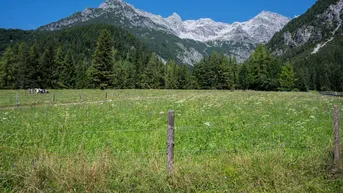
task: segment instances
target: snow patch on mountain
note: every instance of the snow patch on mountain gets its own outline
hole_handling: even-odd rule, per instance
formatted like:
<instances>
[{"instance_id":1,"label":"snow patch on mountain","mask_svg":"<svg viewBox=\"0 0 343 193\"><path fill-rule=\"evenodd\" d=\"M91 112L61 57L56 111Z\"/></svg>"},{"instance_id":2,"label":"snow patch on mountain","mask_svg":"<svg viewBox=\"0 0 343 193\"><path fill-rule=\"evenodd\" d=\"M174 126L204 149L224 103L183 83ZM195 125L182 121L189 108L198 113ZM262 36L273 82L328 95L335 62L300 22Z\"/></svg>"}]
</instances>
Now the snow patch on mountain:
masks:
<instances>
[{"instance_id":1,"label":"snow patch on mountain","mask_svg":"<svg viewBox=\"0 0 343 193\"><path fill-rule=\"evenodd\" d=\"M267 11L263 11L255 17L246 22L236 22L232 24L217 22L209 18L202 18L198 20L189 20L183 21L181 17L176 13L174 13L170 16L166 18L138 9L131 5L126 3L122 0L107 0L99 6L99 8L108 11L113 11L113 9L118 9L118 7L129 7L125 14L130 19L138 16L145 17L151 21L156 25L151 25L151 23L146 24L146 23L135 24L135 26L154 28L158 27L159 30L163 30L173 34L183 39L189 39L204 42L220 40L223 41L229 41L237 38L241 41L248 41L252 43L260 43L269 41L275 33L281 30L291 19L275 13Z\"/></svg>"},{"instance_id":2,"label":"snow patch on mountain","mask_svg":"<svg viewBox=\"0 0 343 193\"><path fill-rule=\"evenodd\" d=\"M122 0L106 0L97 8L88 8L83 11L61 20L42 27L39 29L52 31L62 29L66 27L70 27L93 19L106 20L109 24L113 18L113 24L128 29L135 29L139 28L160 31L188 41L188 39L203 43L208 47L221 48L227 54L234 54L238 59L238 61L243 61L247 59L257 44L269 41L275 33L283 28L291 19L281 15L267 11L263 11L255 17L245 22L235 22L231 24L221 22L217 22L209 18L203 18L196 20L183 20L176 12L166 18L138 9ZM199 48L193 48L186 43L183 49L174 50L178 53L178 58L183 62L191 65L200 60L204 55L208 54L207 49L203 50L196 50ZM144 34L135 34L139 36L144 37ZM225 44L225 49L223 46Z\"/></svg>"}]
</instances>

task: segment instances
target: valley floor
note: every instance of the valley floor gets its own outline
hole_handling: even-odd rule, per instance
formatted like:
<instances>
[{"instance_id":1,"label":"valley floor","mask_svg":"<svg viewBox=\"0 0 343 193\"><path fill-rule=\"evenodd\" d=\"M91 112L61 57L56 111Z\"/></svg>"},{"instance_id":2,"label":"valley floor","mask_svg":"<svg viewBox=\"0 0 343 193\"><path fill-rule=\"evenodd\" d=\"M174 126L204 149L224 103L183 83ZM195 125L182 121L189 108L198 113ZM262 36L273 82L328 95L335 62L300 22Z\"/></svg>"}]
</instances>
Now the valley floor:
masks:
<instances>
[{"instance_id":1,"label":"valley floor","mask_svg":"<svg viewBox=\"0 0 343 193\"><path fill-rule=\"evenodd\" d=\"M161 90L53 90L47 95L30 95L23 91L0 91L0 192L343 192L343 181L339 175L332 174L333 150L333 106L336 104L343 109L343 99L334 97L320 95L314 92L304 93L297 93L238 91L183 91ZM175 110L175 171L170 175L166 175L166 157L167 119L168 110ZM19 107L15 108L17 92Z\"/></svg>"}]
</instances>

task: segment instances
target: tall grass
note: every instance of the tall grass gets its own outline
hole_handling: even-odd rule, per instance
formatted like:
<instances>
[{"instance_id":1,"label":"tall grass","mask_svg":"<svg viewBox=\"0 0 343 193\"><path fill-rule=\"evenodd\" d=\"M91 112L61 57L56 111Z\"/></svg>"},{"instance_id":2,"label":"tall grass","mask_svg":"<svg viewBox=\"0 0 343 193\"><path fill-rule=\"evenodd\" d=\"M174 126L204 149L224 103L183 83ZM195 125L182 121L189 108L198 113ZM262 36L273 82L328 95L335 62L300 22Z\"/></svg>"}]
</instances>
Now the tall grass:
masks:
<instances>
[{"instance_id":1,"label":"tall grass","mask_svg":"<svg viewBox=\"0 0 343 193\"><path fill-rule=\"evenodd\" d=\"M333 140L333 105L337 104L343 108L342 98L322 96L315 93L289 93L241 91L232 92L226 91L161 91L143 90L99 91L89 90L81 91L84 98L83 103L79 103L77 98L80 91L51 91L61 99L56 104L42 102L44 97L50 98L52 94L48 95L31 95L24 108L0 108L0 192L343 192L342 178L331 173ZM176 137L175 142L175 172L167 177L165 154L166 145L167 113L170 109L175 110ZM14 91L0 91L1 96L13 95ZM0 98L0 104L9 105L6 98ZM105 102L105 92L108 92L108 100ZM40 101L33 106L30 101Z\"/></svg>"}]
</instances>

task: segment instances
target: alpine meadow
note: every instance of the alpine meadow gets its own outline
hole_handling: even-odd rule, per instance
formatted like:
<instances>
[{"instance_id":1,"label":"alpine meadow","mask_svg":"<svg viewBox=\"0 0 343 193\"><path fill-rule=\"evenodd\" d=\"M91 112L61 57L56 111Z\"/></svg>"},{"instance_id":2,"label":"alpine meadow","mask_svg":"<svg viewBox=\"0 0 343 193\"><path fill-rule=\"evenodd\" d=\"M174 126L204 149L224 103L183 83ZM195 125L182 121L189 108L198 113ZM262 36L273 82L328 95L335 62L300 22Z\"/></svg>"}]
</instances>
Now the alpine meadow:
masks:
<instances>
[{"instance_id":1,"label":"alpine meadow","mask_svg":"<svg viewBox=\"0 0 343 193\"><path fill-rule=\"evenodd\" d=\"M0 44L0 192L230 192L343 192L343 171L340 129L341 116L343 107L343 0L314 0L304 13L293 18L292 5L283 8L286 16L266 10L266 4L252 1L261 13L250 19L231 23L205 18L191 21L189 15L184 18L175 12L169 17L160 16L135 7L124 0L106 0L96 8L88 8L66 17L58 9L60 20L27 30L9 28L0 20ZM207 14L215 16L215 11L210 9L213 5L221 4L231 10L230 4L214 1ZM30 15L30 7L25 11L13 7L13 12ZM201 4L193 3L198 9L190 10L190 15L199 12ZM170 7L157 7L161 14ZM146 0L153 10L153 0ZM4 7L14 2L2 2ZM243 3L231 2L233 7ZM43 20L40 16L35 22Z\"/></svg>"}]
</instances>

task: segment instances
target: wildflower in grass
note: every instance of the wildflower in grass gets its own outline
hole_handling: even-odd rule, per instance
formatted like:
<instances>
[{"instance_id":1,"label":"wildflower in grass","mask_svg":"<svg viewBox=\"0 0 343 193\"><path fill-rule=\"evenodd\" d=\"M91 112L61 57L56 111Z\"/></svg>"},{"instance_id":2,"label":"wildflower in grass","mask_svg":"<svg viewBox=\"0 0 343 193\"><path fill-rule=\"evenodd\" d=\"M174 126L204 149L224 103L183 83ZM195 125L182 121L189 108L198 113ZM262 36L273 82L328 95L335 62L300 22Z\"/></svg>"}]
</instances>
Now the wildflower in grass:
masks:
<instances>
[{"instance_id":1,"label":"wildflower in grass","mask_svg":"<svg viewBox=\"0 0 343 193\"><path fill-rule=\"evenodd\" d=\"M165 113L163 111L159 113L161 114L161 115Z\"/></svg>"},{"instance_id":2,"label":"wildflower in grass","mask_svg":"<svg viewBox=\"0 0 343 193\"><path fill-rule=\"evenodd\" d=\"M317 117L314 116L310 116L311 119L315 119Z\"/></svg>"},{"instance_id":3,"label":"wildflower in grass","mask_svg":"<svg viewBox=\"0 0 343 193\"><path fill-rule=\"evenodd\" d=\"M203 123L207 126L210 127L210 125L211 127L210 122L205 122L207 123Z\"/></svg>"}]
</instances>

